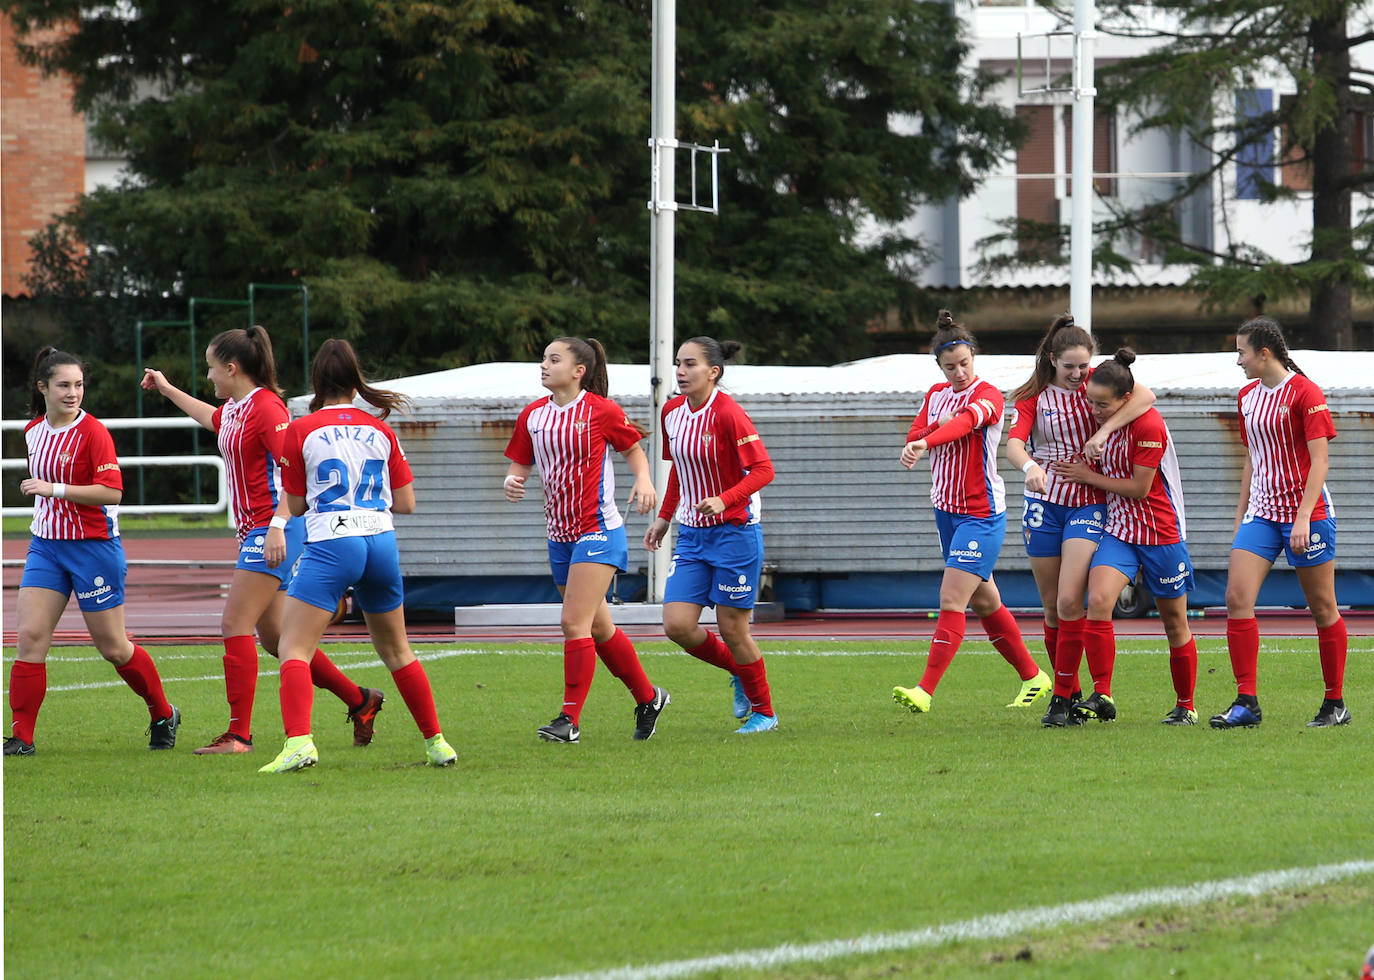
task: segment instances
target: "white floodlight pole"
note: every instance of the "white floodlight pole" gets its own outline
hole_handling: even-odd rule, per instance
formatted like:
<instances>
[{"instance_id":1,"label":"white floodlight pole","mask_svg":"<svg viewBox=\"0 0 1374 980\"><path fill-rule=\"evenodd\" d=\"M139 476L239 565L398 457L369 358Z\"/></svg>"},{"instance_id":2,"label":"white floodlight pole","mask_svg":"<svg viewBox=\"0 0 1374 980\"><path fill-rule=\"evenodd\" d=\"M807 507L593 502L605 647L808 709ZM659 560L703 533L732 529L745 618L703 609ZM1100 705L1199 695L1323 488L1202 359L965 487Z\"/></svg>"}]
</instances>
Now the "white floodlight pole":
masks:
<instances>
[{"instance_id":1,"label":"white floodlight pole","mask_svg":"<svg viewBox=\"0 0 1374 980\"><path fill-rule=\"evenodd\" d=\"M663 199L673 201L675 182L675 154L670 145L675 136L675 0L654 0L652 27L652 109L651 120L653 185L657 190L651 203L650 364L652 381L650 459L656 488L666 488L669 465L663 458L660 414L669 394L673 377L675 222L675 208L663 205ZM672 549L671 529L659 550L651 554L648 569L648 601L661 603Z\"/></svg>"},{"instance_id":2,"label":"white floodlight pole","mask_svg":"<svg viewBox=\"0 0 1374 980\"><path fill-rule=\"evenodd\" d=\"M1093 176L1093 141L1095 85L1093 44L1095 39L1095 0L1074 0L1074 30L1072 140L1072 178L1070 244L1071 261L1070 310L1076 324L1092 332L1092 207L1094 199Z\"/></svg>"}]
</instances>

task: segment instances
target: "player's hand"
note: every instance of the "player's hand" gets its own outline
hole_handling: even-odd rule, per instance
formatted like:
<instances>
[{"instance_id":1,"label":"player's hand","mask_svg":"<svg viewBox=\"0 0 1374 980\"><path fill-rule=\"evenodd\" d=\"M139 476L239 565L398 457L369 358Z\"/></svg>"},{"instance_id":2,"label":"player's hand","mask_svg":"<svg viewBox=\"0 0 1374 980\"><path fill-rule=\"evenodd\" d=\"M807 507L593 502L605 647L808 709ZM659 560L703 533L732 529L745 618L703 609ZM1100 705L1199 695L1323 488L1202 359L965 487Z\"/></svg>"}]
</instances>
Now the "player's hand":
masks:
<instances>
[{"instance_id":1,"label":"player's hand","mask_svg":"<svg viewBox=\"0 0 1374 980\"><path fill-rule=\"evenodd\" d=\"M20 487L21 493L31 496L44 496L51 497L53 492L53 485L51 482L33 478L27 478L21 482Z\"/></svg>"},{"instance_id":2,"label":"player's hand","mask_svg":"<svg viewBox=\"0 0 1374 980\"><path fill-rule=\"evenodd\" d=\"M1290 546L1295 554L1301 555L1306 552L1311 543L1310 524L1310 518L1297 517L1293 522L1290 534Z\"/></svg>"},{"instance_id":3,"label":"player's hand","mask_svg":"<svg viewBox=\"0 0 1374 980\"><path fill-rule=\"evenodd\" d=\"M505 498L511 502L517 502L523 498L526 491L525 487L526 477L508 473L503 483L503 490Z\"/></svg>"},{"instance_id":4,"label":"player's hand","mask_svg":"<svg viewBox=\"0 0 1374 980\"><path fill-rule=\"evenodd\" d=\"M721 497L716 496L706 498L698 503L695 508L696 512L705 516L716 516L723 513L726 507Z\"/></svg>"},{"instance_id":5,"label":"player's hand","mask_svg":"<svg viewBox=\"0 0 1374 980\"><path fill-rule=\"evenodd\" d=\"M1088 484L1087 476L1092 472L1086 461L1076 458L1071 460L1057 461L1051 463L1051 469L1057 477L1075 483Z\"/></svg>"},{"instance_id":6,"label":"player's hand","mask_svg":"<svg viewBox=\"0 0 1374 980\"><path fill-rule=\"evenodd\" d=\"M642 514L650 512L657 505L657 494L650 479L637 479L627 501L627 507L634 507L637 513Z\"/></svg>"},{"instance_id":7,"label":"player's hand","mask_svg":"<svg viewBox=\"0 0 1374 980\"><path fill-rule=\"evenodd\" d=\"M145 368L143 377L140 383L142 388L146 390L155 390L161 392L171 387L163 373L151 368Z\"/></svg>"},{"instance_id":8,"label":"player's hand","mask_svg":"<svg viewBox=\"0 0 1374 980\"><path fill-rule=\"evenodd\" d=\"M643 541L645 549L650 552L654 552L658 550L669 528L669 522L658 516L650 524L645 533Z\"/></svg>"},{"instance_id":9,"label":"player's hand","mask_svg":"<svg viewBox=\"0 0 1374 980\"><path fill-rule=\"evenodd\" d=\"M915 440L906 444L900 456L900 461L905 468L911 470L927 451L925 440Z\"/></svg>"},{"instance_id":10,"label":"player's hand","mask_svg":"<svg viewBox=\"0 0 1374 980\"><path fill-rule=\"evenodd\" d=\"M269 567L276 568L286 559L286 542L283 528L269 527L264 540L264 559Z\"/></svg>"},{"instance_id":11,"label":"player's hand","mask_svg":"<svg viewBox=\"0 0 1374 980\"><path fill-rule=\"evenodd\" d=\"M1048 476L1043 467L1038 464L1025 473L1024 482L1025 490L1036 493L1043 493L1047 490Z\"/></svg>"},{"instance_id":12,"label":"player's hand","mask_svg":"<svg viewBox=\"0 0 1374 980\"><path fill-rule=\"evenodd\" d=\"M1090 461L1094 461L1100 458L1109 434L1098 432L1091 436L1085 443L1083 447L1082 452L1085 458Z\"/></svg>"}]
</instances>

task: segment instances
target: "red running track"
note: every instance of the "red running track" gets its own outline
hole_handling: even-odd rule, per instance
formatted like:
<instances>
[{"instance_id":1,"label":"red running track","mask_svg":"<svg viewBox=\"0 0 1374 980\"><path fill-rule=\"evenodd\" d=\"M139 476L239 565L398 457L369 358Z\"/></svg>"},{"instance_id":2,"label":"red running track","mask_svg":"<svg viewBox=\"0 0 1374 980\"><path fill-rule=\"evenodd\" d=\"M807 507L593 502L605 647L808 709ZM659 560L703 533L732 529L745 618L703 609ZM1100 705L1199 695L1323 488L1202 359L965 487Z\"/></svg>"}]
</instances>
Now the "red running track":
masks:
<instances>
[{"instance_id":1,"label":"red running track","mask_svg":"<svg viewBox=\"0 0 1374 980\"><path fill-rule=\"evenodd\" d=\"M235 552L232 537L199 536L186 538L126 537L123 543L131 563L126 588L126 619L128 631L142 643L163 645L219 642L219 621L232 571ZM815 640L922 639L929 637L934 625L933 613L923 612L823 612L796 614L778 622L755 623L753 633L758 639L777 642ZM458 631L451 622L411 623L410 634L418 641L560 641L558 627L465 628ZM1264 635L1308 636L1315 633L1310 619L1304 611L1278 610L1261 614ZM3 570L5 621L3 644L12 648L16 640L12 615L22 567L7 564ZM53 641L61 646L90 643L76 603L72 601L63 616ZM1225 611L1217 608L1190 622L1195 633L1204 636L1225 636ZM1117 620L1118 635L1163 636L1158 619ZM1374 614L1346 612L1346 621L1351 635L1374 636ZM330 629L327 638L341 640L366 637L363 624L343 623ZM1029 640L1037 640L1040 634L1038 613L1028 612L1016 616ZM4 540L2 553L7 561L23 559L28 539ZM634 639L662 639L662 631L653 625L626 625L625 630ZM969 638L980 639L980 630L973 624ZM143 561L169 562L165 564L139 564Z\"/></svg>"}]
</instances>

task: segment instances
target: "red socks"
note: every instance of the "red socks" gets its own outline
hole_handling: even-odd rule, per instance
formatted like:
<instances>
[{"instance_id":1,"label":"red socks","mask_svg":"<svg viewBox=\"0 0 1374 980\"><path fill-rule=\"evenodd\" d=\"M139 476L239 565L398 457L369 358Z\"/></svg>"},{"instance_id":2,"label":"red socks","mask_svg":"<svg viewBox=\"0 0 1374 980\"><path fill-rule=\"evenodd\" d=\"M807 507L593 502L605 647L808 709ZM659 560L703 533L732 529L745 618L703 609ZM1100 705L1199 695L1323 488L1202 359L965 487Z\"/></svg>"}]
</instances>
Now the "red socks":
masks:
<instances>
[{"instance_id":1,"label":"red socks","mask_svg":"<svg viewBox=\"0 0 1374 980\"><path fill-rule=\"evenodd\" d=\"M1226 635L1228 650L1239 695L1257 696L1257 665L1260 641L1257 618L1252 617L1244 619L1228 618Z\"/></svg>"},{"instance_id":2,"label":"red socks","mask_svg":"<svg viewBox=\"0 0 1374 980\"><path fill-rule=\"evenodd\" d=\"M1111 682L1115 656L1115 642L1113 626L1111 620L1085 620L1083 638L1085 654L1092 677L1095 691L1110 696Z\"/></svg>"},{"instance_id":3,"label":"red socks","mask_svg":"<svg viewBox=\"0 0 1374 980\"><path fill-rule=\"evenodd\" d=\"M290 659L280 662L280 689L279 694L285 733L288 738L311 734L311 717L313 705L313 690L309 666L305 661Z\"/></svg>"},{"instance_id":4,"label":"red socks","mask_svg":"<svg viewBox=\"0 0 1374 980\"><path fill-rule=\"evenodd\" d=\"M144 700L149 709L151 720L155 722L170 717L172 713L171 707L165 697L160 676L153 661L145 649L135 643L133 656L123 665L115 668L118 674L137 695Z\"/></svg>"},{"instance_id":5,"label":"red socks","mask_svg":"<svg viewBox=\"0 0 1374 980\"><path fill-rule=\"evenodd\" d=\"M426 673L420 661L416 660L392 673L392 677L423 737L427 739L439 734L440 730L431 687Z\"/></svg>"},{"instance_id":6,"label":"red socks","mask_svg":"<svg viewBox=\"0 0 1374 980\"><path fill-rule=\"evenodd\" d=\"M1075 692L1080 690L1079 673L1084 651L1084 618L1072 620L1060 620L1058 631L1055 664L1055 686L1053 692L1054 696L1069 697Z\"/></svg>"},{"instance_id":7,"label":"red socks","mask_svg":"<svg viewBox=\"0 0 1374 980\"><path fill-rule=\"evenodd\" d=\"M1170 648L1169 664L1178 706L1193 711L1197 668L1197 650L1194 638L1190 638L1184 646Z\"/></svg>"},{"instance_id":8,"label":"red socks","mask_svg":"<svg viewBox=\"0 0 1374 980\"><path fill-rule=\"evenodd\" d=\"M918 686L928 694L932 694L955 655L963 639L966 625L966 614L962 612L940 610L928 654L926 667Z\"/></svg>"},{"instance_id":9,"label":"red socks","mask_svg":"<svg viewBox=\"0 0 1374 980\"><path fill-rule=\"evenodd\" d=\"M633 644L618 626L611 637L603 643L594 644L595 652L606 665L613 675L623 682L638 704L654 700L654 690L646 675Z\"/></svg>"},{"instance_id":10,"label":"red socks","mask_svg":"<svg viewBox=\"0 0 1374 980\"><path fill-rule=\"evenodd\" d=\"M564 658L565 692L561 711L570 717L575 725L579 724L580 713L585 703L594 674L596 663L596 644L590 636L564 641Z\"/></svg>"},{"instance_id":11,"label":"red socks","mask_svg":"<svg viewBox=\"0 0 1374 980\"><path fill-rule=\"evenodd\" d=\"M33 743L37 716L46 693L46 665L42 663L32 663L15 660L11 666L9 699L12 715L12 735L28 743Z\"/></svg>"},{"instance_id":12,"label":"red socks","mask_svg":"<svg viewBox=\"0 0 1374 980\"><path fill-rule=\"evenodd\" d=\"M358 707L362 703L364 696L361 687L346 677L336 665L321 650L316 649L309 665L313 685L332 693L337 697L351 710Z\"/></svg>"},{"instance_id":13,"label":"red socks","mask_svg":"<svg viewBox=\"0 0 1374 980\"><path fill-rule=\"evenodd\" d=\"M685 651L692 656L714 666L733 674L737 673L737 665L727 645L715 634L709 630L705 630L706 640L698 646Z\"/></svg>"},{"instance_id":14,"label":"red socks","mask_svg":"<svg viewBox=\"0 0 1374 980\"><path fill-rule=\"evenodd\" d=\"M1343 698L1343 682L1347 653L1347 630L1343 618L1339 618L1329 626L1318 629L1318 643L1321 666L1325 687L1325 698L1329 700L1339 700Z\"/></svg>"},{"instance_id":15,"label":"red socks","mask_svg":"<svg viewBox=\"0 0 1374 980\"><path fill-rule=\"evenodd\" d=\"M1038 666L1028 651L1014 617L1006 606L1002 605L993 613L985 617L980 617L980 622L993 645L1016 670L1022 681L1032 680L1040 672Z\"/></svg>"},{"instance_id":16,"label":"red socks","mask_svg":"<svg viewBox=\"0 0 1374 980\"><path fill-rule=\"evenodd\" d=\"M225 637L223 643L225 651L223 658L226 694L230 714L228 732L246 740L251 739L251 723L255 697L259 659L255 637L251 635Z\"/></svg>"},{"instance_id":17,"label":"red socks","mask_svg":"<svg viewBox=\"0 0 1374 980\"><path fill-rule=\"evenodd\" d=\"M761 656L757 661L737 666L738 675L745 692L751 703L753 711L771 717L775 715L771 702L771 694L767 678L764 660Z\"/></svg>"},{"instance_id":18,"label":"red socks","mask_svg":"<svg viewBox=\"0 0 1374 980\"><path fill-rule=\"evenodd\" d=\"M1044 642L1050 667L1051 676L1056 673L1056 663L1059 628L1045 623L1043 627Z\"/></svg>"}]
</instances>

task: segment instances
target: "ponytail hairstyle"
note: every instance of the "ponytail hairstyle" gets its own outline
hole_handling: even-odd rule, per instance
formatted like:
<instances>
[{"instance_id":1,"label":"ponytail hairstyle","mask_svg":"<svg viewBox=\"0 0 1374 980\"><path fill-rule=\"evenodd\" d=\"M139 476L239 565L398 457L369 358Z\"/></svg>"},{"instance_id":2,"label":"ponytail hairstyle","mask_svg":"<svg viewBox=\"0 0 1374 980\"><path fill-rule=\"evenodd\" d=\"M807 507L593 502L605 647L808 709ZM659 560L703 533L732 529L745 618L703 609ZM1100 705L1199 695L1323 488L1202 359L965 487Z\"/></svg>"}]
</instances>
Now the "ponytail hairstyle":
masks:
<instances>
[{"instance_id":1,"label":"ponytail hairstyle","mask_svg":"<svg viewBox=\"0 0 1374 980\"><path fill-rule=\"evenodd\" d=\"M961 324L955 323L949 310L942 309L938 312L936 324L936 333L931 343L931 353L938 360L943 351L958 344L966 344L972 354L977 354L977 344L972 334Z\"/></svg>"},{"instance_id":2,"label":"ponytail hairstyle","mask_svg":"<svg viewBox=\"0 0 1374 980\"><path fill-rule=\"evenodd\" d=\"M1136 354L1131 348L1120 348L1112 359L1103 363L1094 369L1090 383L1110 389L1117 398L1124 397L1134 389L1134 378L1130 367L1136 359Z\"/></svg>"},{"instance_id":3,"label":"ponytail hairstyle","mask_svg":"<svg viewBox=\"0 0 1374 980\"><path fill-rule=\"evenodd\" d=\"M705 359L709 365L718 369L719 373L714 380L713 384L719 384L725 369L725 361L731 358L742 349L742 345L735 341L718 341L713 338L705 336L699 336L688 339L685 343L690 343L699 347L702 351Z\"/></svg>"},{"instance_id":4,"label":"ponytail hairstyle","mask_svg":"<svg viewBox=\"0 0 1374 980\"><path fill-rule=\"evenodd\" d=\"M1304 374L1289 355L1288 347L1280 326L1276 321L1267 317L1260 316L1251 319L1241 324L1237 331L1237 337L1244 336L1252 349L1257 353L1260 349L1268 348L1273 356L1281 362L1288 370L1300 375Z\"/></svg>"},{"instance_id":5,"label":"ponytail hairstyle","mask_svg":"<svg viewBox=\"0 0 1374 980\"><path fill-rule=\"evenodd\" d=\"M1090 333L1075 324L1072 314L1064 313L1055 319L1037 347L1035 365L1032 376L1012 393L1009 400L1013 403L1037 396L1052 383L1056 372L1053 359L1061 357L1066 350L1076 347L1086 347L1090 356L1096 352L1096 345Z\"/></svg>"},{"instance_id":6,"label":"ponytail hairstyle","mask_svg":"<svg viewBox=\"0 0 1374 980\"><path fill-rule=\"evenodd\" d=\"M30 387L30 412L35 418L46 413L47 408L44 396L38 389L38 384L42 383L46 385L57 367L72 364L82 371L84 380L85 367L82 361L76 355L58 350L55 346L48 345L40 350L35 359Z\"/></svg>"},{"instance_id":7,"label":"ponytail hairstyle","mask_svg":"<svg viewBox=\"0 0 1374 980\"><path fill-rule=\"evenodd\" d=\"M260 325L253 325L246 329L237 328L224 331L214 337L209 346L215 357L224 364L235 363L258 386L271 391L284 400L284 394L277 380L275 364L271 342L266 330Z\"/></svg>"},{"instance_id":8,"label":"ponytail hairstyle","mask_svg":"<svg viewBox=\"0 0 1374 980\"><path fill-rule=\"evenodd\" d=\"M310 412L317 411L328 401L352 398L355 393L380 411L379 418L386 419L392 411L410 403L410 399L403 394L373 387L364 380L356 353L350 343L344 339L330 338L322 344L312 363L311 381L314 394L309 405Z\"/></svg>"},{"instance_id":9,"label":"ponytail hairstyle","mask_svg":"<svg viewBox=\"0 0 1374 980\"><path fill-rule=\"evenodd\" d=\"M581 388L602 397L608 397L609 387L606 353L600 342L591 338L585 339L566 336L555 338L554 342L561 343L568 347L576 363L585 367L586 370L581 380Z\"/></svg>"}]
</instances>

